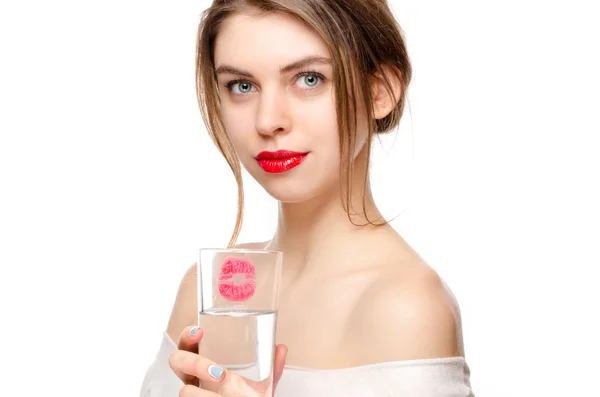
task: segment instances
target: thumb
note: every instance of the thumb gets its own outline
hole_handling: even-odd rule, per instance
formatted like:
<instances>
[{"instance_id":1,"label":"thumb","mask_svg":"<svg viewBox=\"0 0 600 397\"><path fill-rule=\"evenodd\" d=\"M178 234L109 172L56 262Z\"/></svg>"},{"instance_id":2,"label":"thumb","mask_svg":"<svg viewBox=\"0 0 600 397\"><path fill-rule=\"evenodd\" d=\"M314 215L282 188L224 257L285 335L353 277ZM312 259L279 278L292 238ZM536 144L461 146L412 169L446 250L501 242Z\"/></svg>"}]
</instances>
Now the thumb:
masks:
<instances>
[{"instance_id":1,"label":"thumb","mask_svg":"<svg viewBox=\"0 0 600 397\"><path fill-rule=\"evenodd\" d=\"M280 344L276 346L274 357L274 362L273 385L273 394L275 391L278 383L282 375L284 368L287 356L288 351L287 346L283 344Z\"/></svg>"},{"instance_id":2,"label":"thumb","mask_svg":"<svg viewBox=\"0 0 600 397\"><path fill-rule=\"evenodd\" d=\"M182 332L178 341L178 349L198 353L198 345L202 338L203 334L203 329L196 326L194 327L190 326L185 328Z\"/></svg>"}]
</instances>

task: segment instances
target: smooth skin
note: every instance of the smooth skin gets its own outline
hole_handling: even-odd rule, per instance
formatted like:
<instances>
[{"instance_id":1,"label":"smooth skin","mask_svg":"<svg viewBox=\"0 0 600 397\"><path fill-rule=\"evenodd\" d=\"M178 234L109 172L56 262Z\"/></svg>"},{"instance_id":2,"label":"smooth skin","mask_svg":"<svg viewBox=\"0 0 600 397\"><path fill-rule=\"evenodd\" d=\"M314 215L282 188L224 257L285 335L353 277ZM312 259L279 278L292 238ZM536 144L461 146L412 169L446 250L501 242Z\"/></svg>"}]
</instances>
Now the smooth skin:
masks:
<instances>
[{"instance_id":1,"label":"smooth skin","mask_svg":"<svg viewBox=\"0 0 600 397\"><path fill-rule=\"evenodd\" d=\"M283 251L284 255L276 336L276 369L281 372L284 364L314 369L344 368L391 361L464 356L460 311L454 296L438 275L391 226L357 226L350 223L340 195L339 148L331 65L317 64L307 68L316 71L325 79L297 75L299 70L280 75L279 67L309 55L329 57L328 49L317 34L296 20L284 15L271 14L259 16L239 14L228 18L215 43L215 66L228 65L251 72L253 77L227 88L227 83L243 77L226 73L218 74L223 121L243 167L279 204L279 217L276 232L270 241L242 244L237 247ZM188 347L195 342L187 335L189 327L197 324L196 264L188 270L182 279L167 329L168 336L179 343L181 351L174 353L169 364L186 385L181 393L186 396L243 396L244 389L235 390L232 373L227 373L223 381L230 387L221 389L218 395L194 386L194 377L201 380L206 388L215 383L206 377L208 361ZM311 152L301 165L283 174L268 174L257 165L253 157L260 151L283 149ZM397 80L392 80L395 90L393 98L385 90L380 75L371 80L375 99L372 104L375 118L385 117L395 106L400 88ZM361 209L364 193L369 220L377 219L381 214L376 207L368 182L366 190L361 189L366 176L357 171L354 175L351 199L355 209ZM363 137L367 127L364 106L359 110L359 145L355 154L356 170L361 170L367 160ZM353 219L359 225L367 222L363 215L355 215Z\"/></svg>"}]
</instances>

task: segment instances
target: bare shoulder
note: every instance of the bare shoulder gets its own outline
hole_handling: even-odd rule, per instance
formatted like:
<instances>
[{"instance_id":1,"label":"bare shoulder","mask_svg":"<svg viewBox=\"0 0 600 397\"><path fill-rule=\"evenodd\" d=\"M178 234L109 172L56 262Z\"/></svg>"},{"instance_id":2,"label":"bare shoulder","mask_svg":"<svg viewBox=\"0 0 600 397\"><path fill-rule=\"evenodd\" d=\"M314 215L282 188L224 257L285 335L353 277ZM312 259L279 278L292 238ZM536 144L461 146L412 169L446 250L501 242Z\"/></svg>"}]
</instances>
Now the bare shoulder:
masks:
<instances>
[{"instance_id":1,"label":"bare shoulder","mask_svg":"<svg viewBox=\"0 0 600 397\"><path fill-rule=\"evenodd\" d=\"M188 326L197 324L197 263L193 263L187 270L183 276L178 289L176 297L169 320L167 328L167 333L173 341L177 342L183 329ZM238 248L245 248L252 249L264 247L267 242L242 243L235 246Z\"/></svg>"},{"instance_id":2,"label":"bare shoulder","mask_svg":"<svg viewBox=\"0 0 600 397\"><path fill-rule=\"evenodd\" d=\"M410 267L409 271L384 270L381 276L365 292L356 307L351 324L354 328L353 339L360 346L357 359L361 364L380 362L432 358L464 356L462 336L460 310L457 301L448 287L434 270L423 262Z\"/></svg>"}]
</instances>

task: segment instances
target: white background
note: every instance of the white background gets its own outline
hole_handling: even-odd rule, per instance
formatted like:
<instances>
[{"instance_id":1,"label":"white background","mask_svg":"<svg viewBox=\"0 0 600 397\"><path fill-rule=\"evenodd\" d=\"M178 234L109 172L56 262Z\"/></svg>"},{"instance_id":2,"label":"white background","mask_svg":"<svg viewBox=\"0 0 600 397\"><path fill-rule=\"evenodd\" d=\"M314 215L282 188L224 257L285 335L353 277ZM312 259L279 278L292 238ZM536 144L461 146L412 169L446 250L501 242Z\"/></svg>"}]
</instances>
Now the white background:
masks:
<instances>
[{"instance_id":1,"label":"white background","mask_svg":"<svg viewBox=\"0 0 600 397\"><path fill-rule=\"evenodd\" d=\"M234 178L205 133L194 95L194 55L196 26L208 1L104 1L3 1L0 6L0 347L0 396L137 396L144 373L157 351L182 274L196 259L198 247L225 246L233 226L236 200ZM449 284L462 308L466 354L477 396L553 396L593 394L600 367L597 272L599 265L599 79L598 42L600 30L591 1L393 1L393 9L404 30L415 74L401 128L375 148L374 193L386 217L398 216L392 224ZM241 241L269 239L274 228L276 203L247 177L247 215Z\"/></svg>"}]
</instances>

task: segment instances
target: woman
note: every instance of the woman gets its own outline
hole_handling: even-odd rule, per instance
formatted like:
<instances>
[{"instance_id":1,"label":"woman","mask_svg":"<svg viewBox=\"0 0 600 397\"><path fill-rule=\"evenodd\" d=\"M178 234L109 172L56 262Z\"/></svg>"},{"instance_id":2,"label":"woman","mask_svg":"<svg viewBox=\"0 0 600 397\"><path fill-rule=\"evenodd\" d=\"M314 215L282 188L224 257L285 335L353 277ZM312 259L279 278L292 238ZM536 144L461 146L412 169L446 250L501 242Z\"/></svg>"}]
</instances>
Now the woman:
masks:
<instances>
[{"instance_id":1,"label":"woman","mask_svg":"<svg viewBox=\"0 0 600 397\"><path fill-rule=\"evenodd\" d=\"M371 138L394 129L400 121L412 70L400 29L384 0L216 0L204 14L199 27L197 54L197 89L204 121L214 141L232 169L239 187L240 204L236 227L229 246L234 246L241 226L243 195L240 163L279 204L279 220L272 240L239 245L235 247L277 250L284 253L275 360L275 392L277 397L336 396L472 396L462 340L459 305L441 279L382 217L371 194L368 173ZM160 351L144 380L142 396L219 396L252 395L240 386L246 383L194 350L203 333L197 327L196 268L194 264L183 277Z\"/></svg>"}]
</instances>

